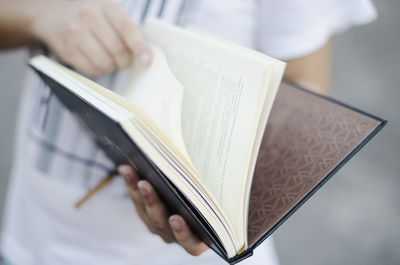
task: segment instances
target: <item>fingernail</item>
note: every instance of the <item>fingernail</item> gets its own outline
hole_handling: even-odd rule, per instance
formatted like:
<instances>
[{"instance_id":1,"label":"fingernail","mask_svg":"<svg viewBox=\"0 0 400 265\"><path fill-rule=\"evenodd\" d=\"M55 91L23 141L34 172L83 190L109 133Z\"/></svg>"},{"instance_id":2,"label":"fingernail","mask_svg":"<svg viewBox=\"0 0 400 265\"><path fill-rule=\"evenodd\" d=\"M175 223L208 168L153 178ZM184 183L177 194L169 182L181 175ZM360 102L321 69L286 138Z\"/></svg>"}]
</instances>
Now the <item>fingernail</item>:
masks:
<instances>
[{"instance_id":1,"label":"fingernail","mask_svg":"<svg viewBox=\"0 0 400 265\"><path fill-rule=\"evenodd\" d=\"M150 63L151 56L149 52L147 51L145 51L140 54L140 59L141 63L146 65Z\"/></svg>"},{"instance_id":2,"label":"fingernail","mask_svg":"<svg viewBox=\"0 0 400 265\"><path fill-rule=\"evenodd\" d=\"M177 230L175 231L182 229L182 225L180 220L173 218L170 219L170 224L173 230Z\"/></svg>"},{"instance_id":3,"label":"fingernail","mask_svg":"<svg viewBox=\"0 0 400 265\"><path fill-rule=\"evenodd\" d=\"M141 183L138 183L139 190L141 194L144 198L147 198L148 196L148 191L144 187L139 184Z\"/></svg>"}]
</instances>

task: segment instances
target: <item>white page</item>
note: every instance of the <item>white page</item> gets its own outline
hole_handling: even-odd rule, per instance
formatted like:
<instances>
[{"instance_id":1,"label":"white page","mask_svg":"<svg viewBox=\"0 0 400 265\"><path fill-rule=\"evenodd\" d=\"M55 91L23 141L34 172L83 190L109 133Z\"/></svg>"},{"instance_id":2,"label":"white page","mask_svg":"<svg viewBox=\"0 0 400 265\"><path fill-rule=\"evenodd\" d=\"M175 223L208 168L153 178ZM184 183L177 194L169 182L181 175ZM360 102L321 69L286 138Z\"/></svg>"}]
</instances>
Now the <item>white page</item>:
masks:
<instances>
[{"instance_id":1,"label":"white page","mask_svg":"<svg viewBox=\"0 0 400 265\"><path fill-rule=\"evenodd\" d=\"M134 63L128 85L123 95L130 101L141 108L163 131L186 157L190 161L189 155L187 153L182 134L181 121L181 106L184 89L171 71L166 61L164 54L159 48L152 46L153 58L152 62L150 66L144 66L139 63Z\"/></svg>"},{"instance_id":2,"label":"white page","mask_svg":"<svg viewBox=\"0 0 400 265\"><path fill-rule=\"evenodd\" d=\"M227 214L240 238L244 242L243 220L241 216L245 214L236 208L243 198L241 186L242 179L247 177L253 143L259 117L259 113L262 108L263 101L259 102L261 91L262 84L266 67L270 65L266 62L245 56L241 56L235 51L223 45L219 46L214 43L203 42L201 38L188 37L187 33L183 33L154 21L146 21L145 32L150 41L161 48L165 54L172 71L185 89L183 98L182 113L183 135L188 152L194 164L202 177Z\"/></svg>"}]
</instances>

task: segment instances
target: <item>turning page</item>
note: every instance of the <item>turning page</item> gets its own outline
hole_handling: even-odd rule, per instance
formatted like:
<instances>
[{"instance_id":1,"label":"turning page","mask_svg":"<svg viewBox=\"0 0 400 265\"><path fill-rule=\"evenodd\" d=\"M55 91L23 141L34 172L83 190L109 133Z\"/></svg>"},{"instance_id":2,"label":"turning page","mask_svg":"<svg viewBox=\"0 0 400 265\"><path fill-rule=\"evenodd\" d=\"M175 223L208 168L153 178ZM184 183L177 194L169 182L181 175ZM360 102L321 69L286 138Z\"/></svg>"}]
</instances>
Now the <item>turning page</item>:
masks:
<instances>
[{"instance_id":1,"label":"turning page","mask_svg":"<svg viewBox=\"0 0 400 265\"><path fill-rule=\"evenodd\" d=\"M270 63L240 54L236 50L225 45L219 45L214 42L208 42L195 34L189 35L180 29L154 21L147 21L144 29L150 42L161 48L165 54L172 71L184 88L182 111L182 123L183 135L187 150L196 168L207 185L217 199L232 223L240 240L244 242L243 219L238 217L246 213L240 212L237 207L242 199L241 183L244 177L247 177L253 143L266 91L262 91L266 70L272 67Z\"/></svg>"},{"instance_id":2,"label":"turning page","mask_svg":"<svg viewBox=\"0 0 400 265\"><path fill-rule=\"evenodd\" d=\"M186 158L190 162L190 158L187 153L182 134L181 107L184 88L171 71L164 54L158 47L152 45L153 58L151 66L144 66L138 63L134 64L131 71L130 79L124 94L127 99L142 109L159 127L171 140Z\"/></svg>"}]
</instances>

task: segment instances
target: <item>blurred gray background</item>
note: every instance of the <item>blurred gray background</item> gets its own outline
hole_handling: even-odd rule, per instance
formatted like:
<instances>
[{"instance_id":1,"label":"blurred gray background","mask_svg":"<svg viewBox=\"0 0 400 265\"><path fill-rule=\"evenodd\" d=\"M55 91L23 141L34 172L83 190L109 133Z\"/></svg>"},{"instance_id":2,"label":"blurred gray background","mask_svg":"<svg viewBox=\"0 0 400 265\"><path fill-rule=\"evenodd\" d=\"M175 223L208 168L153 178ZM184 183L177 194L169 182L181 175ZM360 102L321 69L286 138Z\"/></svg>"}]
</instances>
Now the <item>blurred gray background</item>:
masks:
<instances>
[{"instance_id":1,"label":"blurred gray background","mask_svg":"<svg viewBox=\"0 0 400 265\"><path fill-rule=\"evenodd\" d=\"M380 16L377 21L366 26L355 28L335 38L334 45L333 89L332 94L336 98L388 120L388 125L335 176L285 223L275 233L276 244L282 265L303 264L311 265L318 264L334 264L391 265L400 264L400 104L400 1L396 0L375 1ZM13 140L18 102L24 75L26 51L19 50L0 53L0 127L1 131L0 146L0 212L2 211L8 175L11 163Z\"/></svg>"}]
</instances>

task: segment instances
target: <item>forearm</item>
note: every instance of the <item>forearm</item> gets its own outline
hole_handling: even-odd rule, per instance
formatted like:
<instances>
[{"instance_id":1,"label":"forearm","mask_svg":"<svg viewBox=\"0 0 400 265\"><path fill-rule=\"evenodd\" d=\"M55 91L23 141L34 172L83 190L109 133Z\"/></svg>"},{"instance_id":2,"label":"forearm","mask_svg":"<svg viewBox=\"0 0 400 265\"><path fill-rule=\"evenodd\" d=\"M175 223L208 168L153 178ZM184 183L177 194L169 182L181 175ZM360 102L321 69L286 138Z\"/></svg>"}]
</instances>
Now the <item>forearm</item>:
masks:
<instances>
[{"instance_id":1,"label":"forearm","mask_svg":"<svg viewBox=\"0 0 400 265\"><path fill-rule=\"evenodd\" d=\"M287 67L285 73L284 78L298 84L315 92L322 94L328 94L330 90L331 80L331 54L332 50L331 45L332 40L329 40L324 46L317 50L312 53L302 57L293 59L287 60Z\"/></svg>"},{"instance_id":2,"label":"forearm","mask_svg":"<svg viewBox=\"0 0 400 265\"><path fill-rule=\"evenodd\" d=\"M10 48L14 48L33 44L39 42L33 31L32 26L34 19L46 10L50 0L0 0L0 49Z\"/></svg>"}]
</instances>

